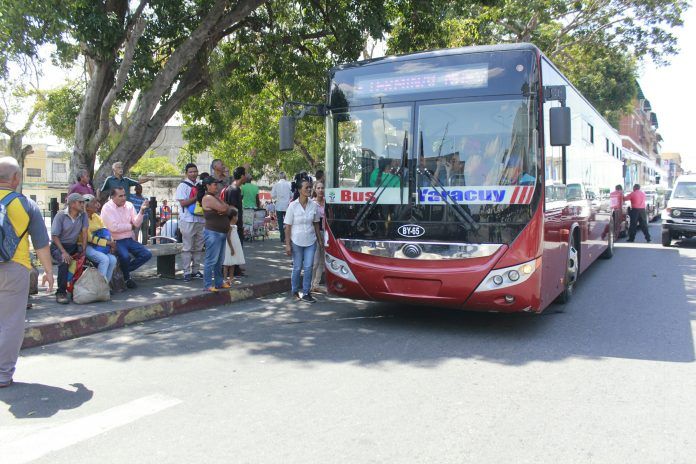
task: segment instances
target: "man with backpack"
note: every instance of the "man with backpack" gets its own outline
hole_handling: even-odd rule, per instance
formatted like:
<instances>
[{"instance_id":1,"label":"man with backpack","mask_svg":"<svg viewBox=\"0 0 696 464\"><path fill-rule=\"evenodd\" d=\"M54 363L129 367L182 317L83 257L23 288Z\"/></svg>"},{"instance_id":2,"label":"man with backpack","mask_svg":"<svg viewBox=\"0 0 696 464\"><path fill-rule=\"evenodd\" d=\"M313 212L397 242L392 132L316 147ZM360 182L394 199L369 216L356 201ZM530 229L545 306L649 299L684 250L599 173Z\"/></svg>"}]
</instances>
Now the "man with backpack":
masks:
<instances>
[{"instance_id":1,"label":"man with backpack","mask_svg":"<svg viewBox=\"0 0 696 464\"><path fill-rule=\"evenodd\" d=\"M0 157L0 388L9 387L12 383L16 363L24 336L27 297L29 290L31 263L28 238L31 236L32 243L38 258L45 271L43 282L48 284L48 293L52 292L54 281L47 229L38 206L31 200L15 192L21 181L21 170L16 160L10 157Z\"/></svg>"},{"instance_id":2,"label":"man with backpack","mask_svg":"<svg viewBox=\"0 0 696 464\"><path fill-rule=\"evenodd\" d=\"M196 182L198 171L196 164L190 163L185 166L185 178L178 186L174 197L180 204L179 227L182 237L183 247L182 254L184 281L189 282L193 278L203 278L203 274L199 269L205 258L203 250L204 244L204 220L202 208L195 208L200 205L196 202L198 188Z\"/></svg>"}]
</instances>

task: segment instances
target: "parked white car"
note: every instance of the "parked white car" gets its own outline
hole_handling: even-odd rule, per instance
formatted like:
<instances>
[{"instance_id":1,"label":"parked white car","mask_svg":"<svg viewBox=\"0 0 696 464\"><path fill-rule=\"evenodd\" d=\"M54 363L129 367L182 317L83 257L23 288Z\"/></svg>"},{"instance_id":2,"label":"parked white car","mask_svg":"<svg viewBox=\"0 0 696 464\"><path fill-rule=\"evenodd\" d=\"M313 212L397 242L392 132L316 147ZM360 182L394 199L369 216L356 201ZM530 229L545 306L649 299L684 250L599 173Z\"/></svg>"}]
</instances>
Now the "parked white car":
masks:
<instances>
[{"instance_id":1,"label":"parked white car","mask_svg":"<svg viewBox=\"0 0 696 464\"><path fill-rule=\"evenodd\" d=\"M673 191L665 209L662 214L662 246L670 246L672 241L683 237L690 238L696 236L696 175L682 175L675 182Z\"/></svg>"}]
</instances>

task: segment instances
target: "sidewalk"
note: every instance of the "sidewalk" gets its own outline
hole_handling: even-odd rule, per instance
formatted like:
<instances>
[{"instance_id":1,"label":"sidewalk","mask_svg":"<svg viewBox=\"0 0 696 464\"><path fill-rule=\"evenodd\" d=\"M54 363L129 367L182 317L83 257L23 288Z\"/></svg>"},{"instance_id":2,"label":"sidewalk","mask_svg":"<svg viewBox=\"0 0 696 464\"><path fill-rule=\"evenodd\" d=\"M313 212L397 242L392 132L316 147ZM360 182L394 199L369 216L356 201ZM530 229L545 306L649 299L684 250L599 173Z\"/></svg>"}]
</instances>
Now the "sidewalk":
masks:
<instances>
[{"instance_id":1,"label":"sidewalk","mask_svg":"<svg viewBox=\"0 0 696 464\"><path fill-rule=\"evenodd\" d=\"M156 258L152 258L147 264L133 274L139 288L112 295L112 301L80 305L73 303L66 305L56 303L55 295L45 293L45 288L39 287L39 294L31 296L33 308L28 310L23 348L39 346L145 321L223 305L250 298L288 291L290 287L291 259L286 256L276 233L276 238L268 238L264 241L244 242L247 276L238 280L231 289L214 293L204 291L202 279L195 279L190 282L184 282L181 270L180 254L177 258L177 279L163 279L156 276Z\"/></svg>"}]
</instances>

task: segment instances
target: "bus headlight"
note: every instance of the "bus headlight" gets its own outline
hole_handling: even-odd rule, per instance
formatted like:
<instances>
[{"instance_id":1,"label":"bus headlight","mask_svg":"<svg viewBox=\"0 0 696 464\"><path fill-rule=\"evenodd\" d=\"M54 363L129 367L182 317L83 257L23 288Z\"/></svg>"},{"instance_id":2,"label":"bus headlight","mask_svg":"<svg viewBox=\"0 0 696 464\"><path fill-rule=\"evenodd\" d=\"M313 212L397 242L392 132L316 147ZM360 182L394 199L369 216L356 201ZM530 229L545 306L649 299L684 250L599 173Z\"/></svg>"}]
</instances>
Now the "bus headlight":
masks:
<instances>
[{"instance_id":1,"label":"bus headlight","mask_svg":"<svg viewBox=\"0 0 696 464\"><path fill-rule=\"evenodd\" d=\"M542 258L540 258L514 266L505 268L492 270L481 283L477 288L475 292L497 290L519 284L529 279L529 278L540 265Z\"/></svg>"},{"instance_id":2,"label":"bus headlight","mask_svg":"<svg viewBox=\"0 0 696 464\"><path fill-rule=\"evenodd\" d=\"M333 274L341 278L357 283L357 280L347 263L344 261L334 257L327 253L325 253L325 257L326 269Z\"/></svg>"}]
</instances>

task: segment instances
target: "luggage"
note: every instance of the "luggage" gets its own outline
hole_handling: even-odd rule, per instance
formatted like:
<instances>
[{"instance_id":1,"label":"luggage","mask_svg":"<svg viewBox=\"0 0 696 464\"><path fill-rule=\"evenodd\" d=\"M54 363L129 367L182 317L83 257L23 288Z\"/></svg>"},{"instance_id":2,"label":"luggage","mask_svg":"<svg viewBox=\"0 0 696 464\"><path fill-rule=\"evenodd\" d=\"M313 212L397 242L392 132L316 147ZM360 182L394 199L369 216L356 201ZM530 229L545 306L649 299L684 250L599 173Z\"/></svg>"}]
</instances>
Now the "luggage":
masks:
<instances>
[{"instance_id":1,"label":"luggage","mask_svg":"<svg viewBox=\"0 0 696 464\"><path fill-rule=\"evenodd\" d=\"M110 301L110 289L109 284L96 268L92 267L87 267L74 285L73 292L73 301L78 304L85 304L100 301Z\"/></svg>"}]
</instances>

